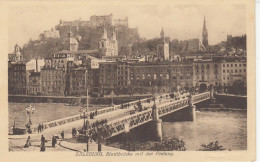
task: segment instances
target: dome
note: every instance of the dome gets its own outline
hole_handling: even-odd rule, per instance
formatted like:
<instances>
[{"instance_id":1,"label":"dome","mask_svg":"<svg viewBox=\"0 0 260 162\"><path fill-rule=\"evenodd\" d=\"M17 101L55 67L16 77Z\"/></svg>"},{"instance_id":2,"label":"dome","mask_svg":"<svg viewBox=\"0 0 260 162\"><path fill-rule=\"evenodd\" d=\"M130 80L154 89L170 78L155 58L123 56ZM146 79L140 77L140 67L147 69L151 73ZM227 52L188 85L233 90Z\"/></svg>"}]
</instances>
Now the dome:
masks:
<instances>
[{"instance_id":1,"label":"dome","mask_svg":"<svg viewBox=\"0 0 260 162\"><path fill-rule=\"evenodd\" d=\"M66 44L69 45L78 45L78 41L74 38L66 38L64 41L65 46Z\"/></svg>"}]
</instances>

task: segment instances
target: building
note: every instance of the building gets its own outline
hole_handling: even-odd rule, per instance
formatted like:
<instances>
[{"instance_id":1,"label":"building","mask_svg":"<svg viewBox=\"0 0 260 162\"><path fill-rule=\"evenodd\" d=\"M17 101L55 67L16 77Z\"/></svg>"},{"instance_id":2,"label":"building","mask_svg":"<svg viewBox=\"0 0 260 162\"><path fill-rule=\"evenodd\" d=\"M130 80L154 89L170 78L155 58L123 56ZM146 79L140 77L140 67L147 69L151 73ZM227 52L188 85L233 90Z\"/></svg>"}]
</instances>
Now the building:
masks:
<instances>
[{"instance_id":1,"label":"building","mask_svg":"<svg viewBox=\"0 0 260 162\"><path fill-rule=\"evenodd\" d=\"M113 25L117 27L120 26L128 27L128 17L125 17L125 19L114 19L114 21Z\"/></svg>"},{"instance_id":2,"label":"building","mask_svg":"<svg viewBox=\"0 0 260 162\"><path fill-rule=\"evenodd\" d=\"M195 87L199 87L199 89L203 91L207 89L210 85L214 85L214 87L220 87L222 84L222 77L221 64L220 62L206 61L200 60L202 61L195 61L193 64L193 86Z\"/></svg>"},{"instance_id":3,"label":"building","mask_svg":"<svg viewBox=\"0 0 260 162\"><path fill-rule=\"evenodd\" d=\"M234 83L239 82L241 82L246 88L247 82L247 64L245 60L241 60L239 61L235 60L231 61L227 61L223 60L221 63L222 77L222 85L224 88L228 88L234 85Z\"/></svg>"},{"instance_id":4,"label":"building","mask_svg":"<svg viewBox=\"0 0 260 162\"><path fill-rule=\"evenodd\" d=\"M170 40L169 37L165 37L164 31L162 27L162 29L160 35L161 36L159 40L158 39L157 50L157 57L161 59L163 61L169 60L169 44Z\"/></svg>"},{"instance_id":5,"label":"building","mask_svg":"<svg viewBox=\"0 0 260 162\"><path fill-rule=\"evenodd\" d=\"M64 95L65 91L65 75L66 73L65 68L60 68L48 67L44 66L41 70L40 74L41 84L41 94L44 95L56 95L60 96Z\"/></svg>"},{"instance_id":6,"label":"building","mask_svg":"<svg viewBox=\"0 0 260 162\"><path fill-rule=\"evenodd\" d=\"M202 34L202 42L203 46L207 49L205 50L209 50L208 41L208 31L206 27L206 23L205 16L204 17L203 29Z\"/></svg>"},{"instance_id":7,"label":"building","mask_svg":"<svg viewBox=\"0 0 260 162\"><path fill-rule=\"evenodd\" d=\"M192 75L193 77L192 65L191 63L187 63L181 62L183 63L175 62L149 62L147 63L140 63L130 64L130 84L132 88L132 92L137 93L167 93L177 89L178 86L181 87L188 89L192 87Z\"/></svg>"},{"instance_id":8,"label":"building","mask_svg":"<svg viewBox=\"0 0 260 162\"><path fill-rule=\"evenodd\" d=\"M112 38L109 39L107 35L107 31L105 27L104 29L103 35L100 39L99 42L100 58L104 57L117 56L118 56L118 44L116 36L115 28L113 28L113 31Z\"/></svg>"},{"instance_id":9,"label":"building","mask_svg":"<svg viewBox=\"0 0 260 162\"><path fill-rule=\"evenodd\" d=\"M193 79L193 68L191 63L175 62L147 62L131 63L119 61L117 62L108 62L100 64L99 81L99 90L100 94L109 95L112 90L117 94L122 94L145 93L165 93L170 92L177 89L178 86L188 89L192 87Z\"/></svg>"},{"instance_id":10,"label":"building","mask_svg":"<svg viewBox=\"0 0 260 162\"><path fill-rule=\"evenodd\" d=\"M45 38L60 38L60 35L58 30L54 30L52 27L51 30L47 30L43 32L44 39Z\"/></svg>"},{"instance_id":11,"label":"building","mask_svg":"<svg viewBox=\"0 0 260 162\"><path fill-rule=\"evenodd\" d=\"M241 36L237 36L233 37L232 35L227 35L227 47L230 48L241 49L246 50L246 34L245 34Z\"/></svg>"},{"instance_id":12,"label":"building","mask_svg":"<svg viewBox=\"0 0 260 162\"><path fill-rule=\"evenodd\" d=\"M21 52L21 48L17 43L14 48L14 52L13 53L9 53L8 56L8 61L14 62L21 61L23 60Z\"/></svg>"},{"instance_id":13,"label":"building","mask_svg":"<svg viewBox=\"0 0 260 162\"><path fill-rule=\"evenodd\" d=\"M199 39L192 39L188 40L185 40L183 44L184 44L183 48L181 52L182 53L192 53L205 52L206 50L206 49Z\"/></svg>"},{"instance_id":14,"label":"building","mask_svg":"<svg viewBox=\"0 0 260 162\"><path fill-rule=\"evenodd\" d=\"M31 72L29 78L27 89L27 94L30 95L40 95L41 93L41 83L40 72Z\"/></svg>"},{"instance_id":15,"label":"building","mask_svg":"<svg viewBox=\"0 0 260 162\"><path fill-rule=\"evenodd\" d=\"M8 94L18 95L22 95L26 94L26 67L25 63L21 61L13 62L9 61L8 64Z\"/></svg>"},{"instance_id":16,"label":"building","mask_svg":"<svg viewBox=\"0 0 260 162\"><path fill-rule=\"evenodd\" d=\"M58 30L61 29L61 28L66 26L73 27L92 27L109 26L123 26L128 27L128 17L125 17L125 19L115 19L113 18L113 14L108 14L110 15L105 15L97 16L95 15L91 16L89 21L82 21L81 19L72 21L66 21L60 20L59 25L56 26L57 31Z\"/></svg>"},{"instance_id":17,"label":"building","mask_svg":"<svg viewBox=\"0 0 260 162\"><path fill-rule=\"evenodd\" d=\"M117 63L115 62L102 62L104 63L100 63L99 68L99 92L100 94L107 95L111 93L111 91L115 89L117 81Z\"/></svg>"}]
</instances>

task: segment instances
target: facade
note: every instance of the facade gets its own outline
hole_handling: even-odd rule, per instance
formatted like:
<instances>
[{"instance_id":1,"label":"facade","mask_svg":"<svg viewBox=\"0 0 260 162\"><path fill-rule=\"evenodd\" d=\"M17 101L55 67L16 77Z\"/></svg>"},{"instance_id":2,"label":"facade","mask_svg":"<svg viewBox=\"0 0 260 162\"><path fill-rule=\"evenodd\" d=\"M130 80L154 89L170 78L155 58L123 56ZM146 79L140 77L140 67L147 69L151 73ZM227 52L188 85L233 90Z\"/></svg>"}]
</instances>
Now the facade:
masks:
<instances>
[{"instance_id":1,"label":"facade","mask_svg":"<svg viewBox=\"0 0 260 162\"><path fill-rule=\"evenodd\" d=\"M221 62L222 78L222 82L224 87L228 87L234 85L235 82L238 81L242 82L246 87L247 83L247 68L246 61L237 61L233 60L235 61L223 61Z\"/></svg>"},{"instance_id":2,"label":"facade","mask_svg":"<svg viewBox=\"0 0 260 162\"><path fill-rule=\"evenodd\" d=\"M116 93L122 94L145 93L163 93L170 92L177 88L178 86L187 88L187 89L192 87L193 76L192 63L162 62L150 62L130 63L119 61L117 62L108 62L100 64L99 83L99 90L100 94L108 95L112 90Z\"/></svg>"},{"instance_id":3,"label":"facade","mask_svg":"<svg viewBox=\"0 0 260 162\"><path fill-rule=\"evenodd\" d=\"M159 63L142 63L130 64L130 84L133 88L133 92L138 93L165 93L170 92L177 89L178 86L187 88L191 88L192 86L192 74L193 76L192 65L189 63L165 62L161 62Z\"/></svg>"},{"instance_id":4,"label":"facade","mask_svg":"<svg viewBox=\"0 0 260 162\"><path fill-rule=\"evenodd\" d=\"M74 27L91 27L108 26L124 26L128 27L128 17L125 17L125 19L115 19L113 18L113 14L108 14L110 15L105 15L97 16L95 15L91 16L89 21L82 21L81 19L72 21L66 21L60 20L59 25L56 26L57 31L58 30L63 27L65 26Z\"/></svg>"},{"instance_id":5,"label":"facade","mask_svg":"<svg viewBox=\"0 0 260 162\"><path fill-rule=\"evenodd\" d=\"M13 63L10 60L8 63L8 94L18 95L22 95L26 94L26 66L24 62L20 61Z\"/></svg>"},{"instance_id":6,"label":"facade","mask_svg":"<svg viewBox=\"0 0 260 162\"><path fill-rule=\"evenodd\" d=\"M111 91L115 89L117 80L117 63L115 62L103 62L105 63L100 63L99 70L99 93L102 94L107 95L111 93Z\"/></svg>"},{"instance_id":7,"label":"facade","mask_svg":"<svg viewBox=\"0 0 260 162\"><path fill-rule=\"evenodd\" d=\"M128 27L128 17L125 17L125 19L114 19L114 21L113 25L117 27L118 26L123 26Z\"/></svg>"},{"instance_id":8,"label":"facade","mask_svg":"<svg viewBox=\"0 0 260 162\"><path fill-rule=\"evenodd\" d=\"M237 36L227 35L227 47L232 48L232 47L236 49L241 49L246 50L246 34L245 34L241 36Z\"/></svg>"},{"instance_id":9,"label":"facade","mask_svg":"<svg viewBox=\"0 0 260 162\"><path fill-rule=\"evenodd\" d=\"M13 53L9 53L8 56L8 61L14 62L21 61L22 61L21 48L17 43L14 48L14 52Z\"/></svg>"},{"instance_id":10,"label":"facade","mask_svg":"<svg viewBox=\"0 0 260 162\"><path fill-rule=\"evenodd\" d=\"M27 90L27 94L32 95L40 95L41 93L41 83L40 72L31 72L29 76L29 81L26 83L28 83Z\"/></svg>"},{"instance_id":11,"label":"facade","mask_svg":"<svg viewBox=\"0 0 260 162\"><path fill-rule=\"evenodd\" d=\"M113 33L112 38L109 39L107 35L107 31L105 27L104 30L104 32L102 38L100 38L99 43L100 58L104 57L117 56L118 56L118 44L116 36L115 28L113 28Z\"/></svg>"},{"instance_id":12,"label":"facade","mask_svg":"<svg viewBox=\"0 0 260 162\"><path fill-rule=\"evenodd\" d=\"M184 46L181 52L182 53L194 53L206 51L206 49L199 39L192 39L184 41Z\"/></svg>"},{"instance_id":13,"label":"facade","mask_svg":"<svg viewBox=\"0 0 260 162\"><path fill-rule=\"evenodd\" d=\"M194 88L196 86L200 88L200 90L204 90L208 88L211 84L215 86L213 87L220 87L222 84L222 77L221 64L220 62L206 61L195 61L193 64L193 84Z\"/></svg>"},{"instance_id":14,"label":"facade","mask_svg":"<svg viewBox=\"0 0 260 162\"><path fill-rule=\"evenodd\" d=\"M41 94L44 95L57 95L61 96L64 95L65 87L65 68L59 68L47 67L43 67L41 70L40 74L41 82Z\"/></svg>"}]
</instances>

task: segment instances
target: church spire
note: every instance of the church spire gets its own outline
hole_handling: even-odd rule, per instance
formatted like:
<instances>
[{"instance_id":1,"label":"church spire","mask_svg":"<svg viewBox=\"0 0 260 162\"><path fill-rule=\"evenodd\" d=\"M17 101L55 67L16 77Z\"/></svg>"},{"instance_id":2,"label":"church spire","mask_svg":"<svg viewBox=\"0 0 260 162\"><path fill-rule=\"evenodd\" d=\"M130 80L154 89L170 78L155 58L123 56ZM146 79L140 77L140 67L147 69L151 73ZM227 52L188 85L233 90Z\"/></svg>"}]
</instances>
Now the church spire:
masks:
<instances>
[{"instance_id":1,"label":"church spire","mask_svg":"<svg viewBox=\"0 0 260 162\"><path fill-rule=\"evenodd\" d=\"M164 36L164 31L163 26L160 34L161 38L164 38L165 34Z\"/></svg>"},{"instance_id":2,"label":"church spire","mask_svg":"<svg viewBox=\"0 0 260 162\"><path fill-rule=\"evenodd\" d=\"M203 29L202 34L202 43L205 48L208 49L208 32L206 27L206 23L205 16L204 17Z\"/></svg>"}]
</instances>

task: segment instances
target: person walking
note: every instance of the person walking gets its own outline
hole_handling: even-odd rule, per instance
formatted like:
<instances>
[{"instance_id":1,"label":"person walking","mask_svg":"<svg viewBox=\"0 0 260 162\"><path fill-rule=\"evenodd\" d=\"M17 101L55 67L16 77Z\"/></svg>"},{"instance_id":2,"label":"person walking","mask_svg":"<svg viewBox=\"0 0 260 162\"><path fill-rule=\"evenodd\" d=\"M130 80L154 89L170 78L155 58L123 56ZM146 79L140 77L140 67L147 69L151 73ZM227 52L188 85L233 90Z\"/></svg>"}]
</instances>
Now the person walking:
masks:
<instances>
[{"instance_id":1,"label":"person walking","mask_svg":"<svg viewBox=\"0 0 260 162\"><path fill-rule=\"evenodd\" d=\"M26 143L24 147L26 148L31 146L31 140L29 135L26 142Z\"/></svg>"},{"instance_id":2,"label":"person walking","mask_svg":"<svg viewBox=\"0 0 260 162\"><path fill-rule=\"evenodd\" d=\"M41 125L41 132L43 132L44 128L43 122Z\"/></svg>"},{"instance_id":3,"label":"person walking","mask_svg":"<svg viewBox=\"0 0 260 162\"><path fill-rule=\"evenodd\" d=\"M41 139L41 145L44 145L45 143L45 138L42 134Z\"/></svg>"},{"instance_id":4,"label":"person walking","mask_svg":"<svg viewBox=\"0 0 260 162\"><path fill-rule=\"evenodd\" d=\"M55 146L57 142L57 140L55 136L53 134L52 141L52 147L56 147Z\"/></svg>"},{"instance_id":5,"label":"person walking","mask_svg":"<svg viewBox=\"0 0 260 162\"><path fill-rule=\"evenodd\" d=\"M62 140L64 140L64 131L62 131L61 134Z\"/></svg>"},{"instance_id":6,"label":"person walking","mask_svg":"<svg viewBox=\"0 0 260 162\"><path fill-rule=\"evenodd\" d=\"M38 133L42 132L41 131L41 125L39 123L38 128Z\"/></svg>"}]
</instances>

